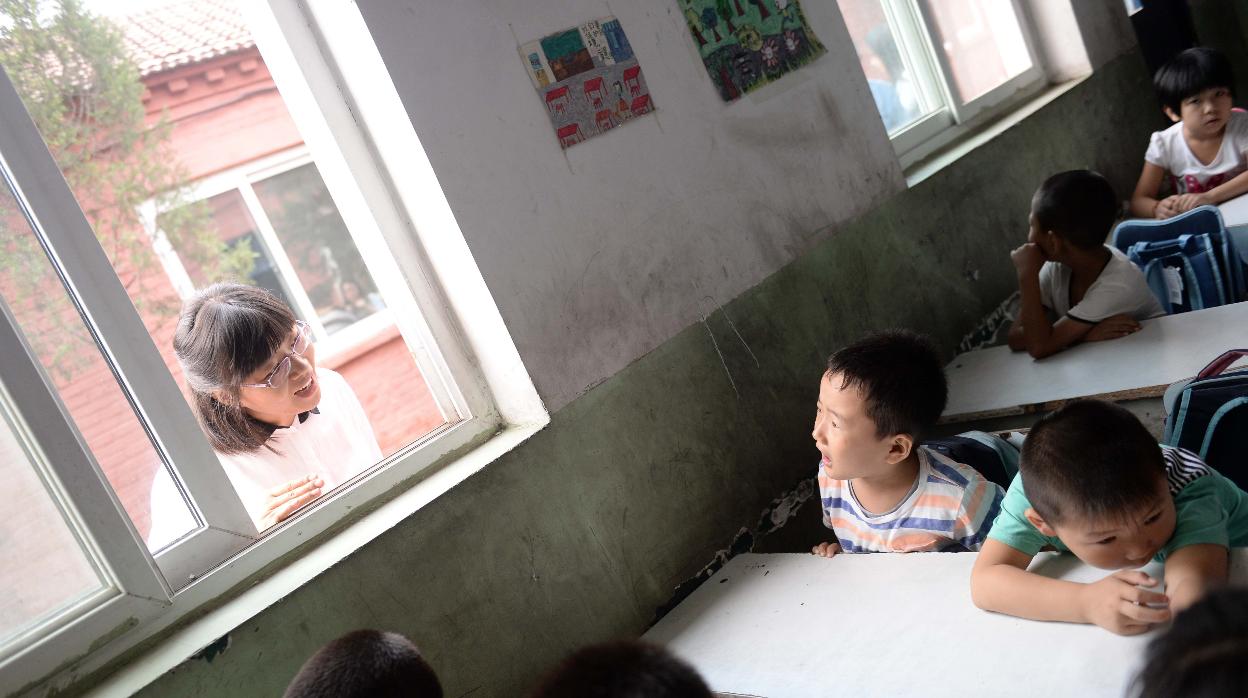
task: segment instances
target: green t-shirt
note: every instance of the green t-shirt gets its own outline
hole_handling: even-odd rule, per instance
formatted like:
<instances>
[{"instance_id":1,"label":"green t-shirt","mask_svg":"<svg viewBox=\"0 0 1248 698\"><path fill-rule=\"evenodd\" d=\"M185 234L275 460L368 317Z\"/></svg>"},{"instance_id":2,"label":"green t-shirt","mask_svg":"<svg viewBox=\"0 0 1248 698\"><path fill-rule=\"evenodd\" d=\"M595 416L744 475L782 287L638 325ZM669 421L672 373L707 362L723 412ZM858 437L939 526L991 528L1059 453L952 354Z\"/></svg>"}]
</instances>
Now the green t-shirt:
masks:
<instances>
[{"instance_id":1,"label":"green t-shirt","mask_svg":"<svg viewBox=\"0 0 1248 698\"><path fill-rule=\"evenodd\" d=\"M1176 526L1173 534L1154 558L1161 562L1174 550L1194 544L1214 544L1226 547L1248 546L1248 495L1232 482L1208 466L1196 455L1186 450L1162 446L1167 479L1176 510ZM1048 545L1063 553L1069 551L1059 538L1042 535L1025 517L1024 513L1031 505L1025 494L1021 474L1016 476L1007 491L988 537L1006 544L1025 554L1033 556Z\"/></svg>"}]
</instances>

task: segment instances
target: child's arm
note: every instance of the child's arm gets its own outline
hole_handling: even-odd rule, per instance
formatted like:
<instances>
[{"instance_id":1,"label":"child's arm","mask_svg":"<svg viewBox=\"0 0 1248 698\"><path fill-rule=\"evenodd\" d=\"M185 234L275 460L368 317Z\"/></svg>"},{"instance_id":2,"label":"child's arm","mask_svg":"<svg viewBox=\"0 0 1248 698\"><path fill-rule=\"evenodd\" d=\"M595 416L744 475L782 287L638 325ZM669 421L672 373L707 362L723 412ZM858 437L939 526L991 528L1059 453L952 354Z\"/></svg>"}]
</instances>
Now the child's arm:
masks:
<instances>
[{"instance_id":1,"label":"child's arm","mask_svg":"<svg viewBox=\"0 0 1248 698\"><path fill-rule=\"evenodd\" d=\"M1151 625L1169 620L1171 612L1166 608L1151 608L1143 604L1165 602L1166 596L1138 588L1138 583L1152 586L1157 583L1142 572L1122 570L1090 585L1048 578L1025 570L1033 557L992 538L984 543L972 570L971 589L973 602L982 609L1034 620L1080 623L1093 623L1118 634L1129 635L1145 632Z\"/></svg>"},{"instance_id":2,"label":"child's arm","mask_svg":"<svg viewBox=\"0 0 1248 698\"><path fill-rule=\"evenodd\" d=\"M1162 167L1146 161L1131 200L1130 207L1132 215L1144 218L1168 218L1180 212L1174 207L1178 197L1173 196L1162 199L1157 198L1166 171Z\"/></svg>"},{"instance_id":3,"label":"child's arm","mask_svg":"<svg viewBox=\"0 0 1248 698\"><path fill-rule=\"evenodd\" d=\"M1228 548L1215 544L1194 544L1176 550L1167 557L1165 565L1166 591L1171 600L1171 607L1176 612L1180 611L1199 600L1212 587L1226 582L1228 575Z\"/></svg>"},{"instance_id":4,"label":"child's arm","mask_svg":"<svg viewBox=\"0 0 1248 698\"><path fill-rule=\"evenodd\" d=\"M843 551L838 542L825 542L817 545L812 548L812 554L818 556L830 558Z\"/></svg>"},{"instance_id":5,"label":"child's arm","mask_svg":"<svg viewBox=\"0 0 1248 698\"><path fill-rule=\"evenodd\" d=\"M1175 197L1177 212L1183 212L1202 205L1216 205L1248 192L1248 170L1206 192L1199 193L1185 194Z\"/></svg>"},{"instance_id":6,"label":"child's arm","mask_svg":"<svg viewBox=\"0 0 1248 698\"><path fill-rule=\"evenodd\" d=\"M1027 243L1012 252L1011 257L1017 269L1021 296L1019 318L1010 331L1010 347L1019 350L1025 349L1033 358L1039 359L1056 353L1082 339L1095 325L1063 317L1054 324L1049 324L1041 300L1039 272L1045 260L1038 246L1033 243Z\"/></svg>"}]
</instances>

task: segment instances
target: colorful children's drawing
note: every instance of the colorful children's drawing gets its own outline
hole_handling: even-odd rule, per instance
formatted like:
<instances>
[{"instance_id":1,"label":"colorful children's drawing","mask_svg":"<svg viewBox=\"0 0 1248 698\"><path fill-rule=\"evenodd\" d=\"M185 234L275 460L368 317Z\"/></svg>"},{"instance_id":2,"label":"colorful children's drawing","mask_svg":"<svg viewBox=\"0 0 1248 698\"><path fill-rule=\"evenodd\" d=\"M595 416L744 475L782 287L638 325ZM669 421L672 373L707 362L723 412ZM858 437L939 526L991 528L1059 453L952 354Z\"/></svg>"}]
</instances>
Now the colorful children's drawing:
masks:
<instances>
[{"instance_id":1,"label":"colorful children's drawing","mask_svg":"<svg viewBox=\"0 0 1248 698\"><path fill-rule=\"evenodd\" d=\"M785 74L812 61L826 51L810 28L797 0L674 0L683 12L687 24L711 79L724 101L733 101L743 94L776 80Z\"/></svg>"},{"instance_id":2,"label":"colorful children's drawing","mask_svg":"<svg viewBox=\"0 0 1248 698\"><path fill-rule=\"evenodd\" d=\"M655 109L638 62L618 20L609 17L584 23L575 28L553 34L520 47L520 52L535 87L541 95L561 147L565 149Z\"/></svg>"}]
</instances>

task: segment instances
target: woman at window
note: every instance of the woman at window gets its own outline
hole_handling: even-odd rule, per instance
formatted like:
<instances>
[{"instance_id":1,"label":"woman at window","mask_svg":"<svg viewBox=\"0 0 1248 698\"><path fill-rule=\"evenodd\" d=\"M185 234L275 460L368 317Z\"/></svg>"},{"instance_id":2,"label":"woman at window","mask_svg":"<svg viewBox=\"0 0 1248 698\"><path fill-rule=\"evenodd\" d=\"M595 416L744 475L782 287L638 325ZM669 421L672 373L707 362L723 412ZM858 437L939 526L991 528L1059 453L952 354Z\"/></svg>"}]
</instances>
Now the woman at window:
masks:
<instances>
[{"instance_id":1,"label":"woman at window","mask_svg":"<svg viewBox=\"0 0 1248 698\"><path fill-rule=\"evenodd\" d=\"M337 372L318 367L310 330L283 302L263 288L234 284L216 284L201 291L184 305L172 343L190 389L192 407L219 460L259 531L290 517L298 509L382 458L381 451L366 415L353 391ZM156 548L162 483L159 472L152 496L153 531L148 542ZM163 477L172 494L172 482Z\"/></svg>"}]
</instances>

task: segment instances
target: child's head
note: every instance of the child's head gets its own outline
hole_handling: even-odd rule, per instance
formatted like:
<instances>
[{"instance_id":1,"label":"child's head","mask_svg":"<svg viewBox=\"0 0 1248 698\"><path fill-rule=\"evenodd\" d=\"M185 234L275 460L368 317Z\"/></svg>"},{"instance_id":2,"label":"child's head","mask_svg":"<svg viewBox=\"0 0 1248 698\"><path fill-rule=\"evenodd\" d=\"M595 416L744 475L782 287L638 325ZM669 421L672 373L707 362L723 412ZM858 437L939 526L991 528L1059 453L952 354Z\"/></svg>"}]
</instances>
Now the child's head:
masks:
<instances>
[{"instance_id":1,"label":"child's head","mask_svg":"<svg viewBox=\"0 0 1248 698\"><path fill-rule=\"evenodd\" d=\"M1182 51L1159 69L1154 78L1154 85L1167 116L1174 122L1182 121L1189 135L1201 137L1216 136L1225 128L1231 112L1233 76L1229 60L1218 51L1203 46Z\"/></svg>"},{"instance_id":2,"label":"child's head","mask_svg":"<svg viewBox=\"0 0 1248 698\"><path fill-rule=\"evenodd\" d=\"M1149 644L1145 662L1133 688L1136 698L1217 698L1241 695L1248 682L1248 590L1227 588L1213 591L1201 600L1177 615L1172 626Z\"/></svg>"},{"instance_id":3,"label":"child's head","mask_svg":"<svg viewBox=\"0 0 1248 698\"><path fill-rule=\"evenodd\" d=\"M533 694L531 698L711 698L711 692L696 670L661 647L638 641L617 641L584 648L572 654L547 675Z\"/></svg>"},{"instance_id":4,"label":"child's head","mask_svg":"<svg viewBox=\"0 0 1248 698\"><path fill-rule=\"evenodd\" d=\"M1092 400L1074 401L1040 420L1029 432L1022 450L1020 471L1030 507L1025 516L1043 535L1056 536L1082 561L1103 569L1137 568L1147 563L1172 536L1177 518L1166 480L1163 457L1157 442L1133 414L1118 405Z\"/></svg>"},{"instance_id":5,"label":"child's head","mask_svg":"<svg viewBox=\"0 0 1248 698\"><path fill-rule=\"evenodd\" d=\"M332 641L319 650L305 663L286 690L283 698L442 698L442 689L435 673L411 641L400 634L373 630L357 630Z\"/></svg>"},{"instance_id":6,"label":"child's head","mask_svg":"<svg viewBox=\"0 0 1248 698\"><path fill-rule=\"evenodd\" d=\"M836 352L829 358L826 371L821 380L817 413L812 435L833 477L847 479L883 474L909 457L914 447L939 418L945 407L947 386L939 355L927 339L909 331L888 331L869 336Z\"/></svg>"},{"instance_id":7,"label":"child's head","mask_svg":"<svg viewBox=\"0 0 1248 698\"><path fill-rule=\"evenodd\" d=\"M1119 204L1111 184L1101 174L1088 170L1072 170L1053 175L1046 180L1033 196L1030 221L1029 242L1038 244L1047 257L1054 259L1059 246L1064 243L1081 250L1094 250L1103 245L1118 215Z\"/></svg>"}]
</instances>

